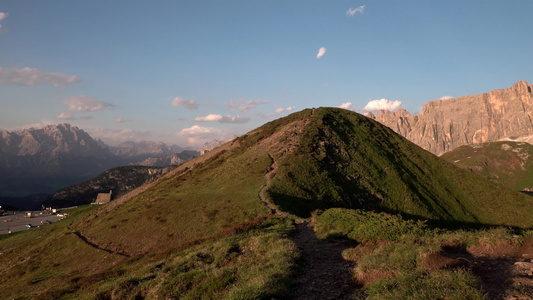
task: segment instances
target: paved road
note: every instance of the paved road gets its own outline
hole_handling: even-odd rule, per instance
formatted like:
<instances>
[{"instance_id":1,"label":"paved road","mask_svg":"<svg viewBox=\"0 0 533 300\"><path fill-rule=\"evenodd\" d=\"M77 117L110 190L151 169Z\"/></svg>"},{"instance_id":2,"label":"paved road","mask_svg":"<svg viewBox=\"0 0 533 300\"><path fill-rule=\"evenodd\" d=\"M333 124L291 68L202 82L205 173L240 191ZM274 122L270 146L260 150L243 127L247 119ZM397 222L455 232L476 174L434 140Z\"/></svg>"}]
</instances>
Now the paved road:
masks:
<instances>
[{"instance_id":1,"label":"paved road","mask_svg":"<svg viewBox=\"0 0 533 300\"><path fill-rule=\"evenodd\" d=\"M53 215L45 214L40 215L41 211L34 211L31 218L25 217L27 213L23 212L16 212L8 211L8 215L0 216L0 234L6 234L10 231L15 232L27 229L25 224L30 224L34 227L43 226L42 221L46 221L55 222L60 220L64 218L64 216Z\"/></svg>"}]
</instances>

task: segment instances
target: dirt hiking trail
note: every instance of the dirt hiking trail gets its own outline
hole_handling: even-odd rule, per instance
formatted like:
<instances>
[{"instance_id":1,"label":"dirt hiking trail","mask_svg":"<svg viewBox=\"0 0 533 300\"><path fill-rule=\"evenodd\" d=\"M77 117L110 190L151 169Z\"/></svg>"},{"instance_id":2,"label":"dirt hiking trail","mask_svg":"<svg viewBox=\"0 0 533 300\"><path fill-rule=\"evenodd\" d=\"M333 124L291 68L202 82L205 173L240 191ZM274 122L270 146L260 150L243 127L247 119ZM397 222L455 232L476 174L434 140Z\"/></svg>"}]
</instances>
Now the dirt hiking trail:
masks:
<instances>
[{"instance_id":1,"label":"dirt hiking trail","mask_svg":"<svg viewBox=\"0 0 533 300\"><path fill-rule=\"evenodd\" d=\"M342 251L347 248L354 247L356 242L348 240L333 240L319 241L316 236L312 227L305 223L296 224L296 232L292 239L300 251L303 264L303 269L296 279L297 284L294 299L352 299L356 287L353 278L352 271L355 265L354 263L344 260L342 256Z\"/></svg>"}]
</instances>

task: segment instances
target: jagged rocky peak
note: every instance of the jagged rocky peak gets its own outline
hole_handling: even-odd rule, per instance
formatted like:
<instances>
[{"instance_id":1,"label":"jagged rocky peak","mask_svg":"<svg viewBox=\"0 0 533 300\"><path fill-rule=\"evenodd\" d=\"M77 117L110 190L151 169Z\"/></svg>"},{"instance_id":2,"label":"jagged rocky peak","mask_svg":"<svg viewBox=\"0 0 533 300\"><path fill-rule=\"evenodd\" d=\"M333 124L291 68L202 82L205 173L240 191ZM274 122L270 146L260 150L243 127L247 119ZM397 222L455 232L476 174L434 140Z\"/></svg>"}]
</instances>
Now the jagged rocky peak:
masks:
<instances>
[{"instance_id":1,"label":"jagged rocky peak","mask_svg":"<svg viewBox=\"0 0 533 300\"><path fill-rule=\"evenodd\" d=\"M434 100L424 105L420 115L412 115L404 109L399 109L394 112L381 110L375 115L367 115L392 129L423 148L437 155L441 155L462 145L496 141L506 139L517 139L521 141L533 142L533 85L528 85L527 81L520 81L508 88L495 90L477 95L471 95L445 100Z\"/></svg>"},{"instance_id":2,"label":"jagged rocky peak","mask_svg":"<svg viewBox=\"0 0 533 300\"><path fill-rule=\"evenodd\" d=\"M6 131L2 131L0 143L1 150L7 153L19 156L29 156L46 153L53 156L65 153L75 152L80 155L100 149L97 143L84 131L75 126L64 123L57 125L48 125L40 129L33 128L10 132Z\"/></svg>"}]
</instances>

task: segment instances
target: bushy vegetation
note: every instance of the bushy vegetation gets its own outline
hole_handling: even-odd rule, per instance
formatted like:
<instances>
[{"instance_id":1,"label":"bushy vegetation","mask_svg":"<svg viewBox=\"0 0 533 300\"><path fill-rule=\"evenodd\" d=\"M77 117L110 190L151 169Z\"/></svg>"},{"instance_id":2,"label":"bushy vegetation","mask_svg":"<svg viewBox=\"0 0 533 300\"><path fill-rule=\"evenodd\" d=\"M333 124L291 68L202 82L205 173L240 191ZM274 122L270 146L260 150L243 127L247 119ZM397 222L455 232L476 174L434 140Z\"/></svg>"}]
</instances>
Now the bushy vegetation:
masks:
<instances>
[{"instance_id":1,"label":"bushy vegetation","mask_svg":"<svg viewBox=\"0 0 533 300\"><path fill-rule=\"evenodd\" d=\"M313 214L313 219L317 221L315 228L319 236L326 237L339 234L358 241L362 243L369 242L375 242L379 240L394 241L398 240L406 235L415 236L421 236L428 230L424 221L404 220L401 216L362 210L355 210L335 208L329 209L324 212L316 211Z\"/></svg>"},{"instance_id":2,"label":"bushy vegetation","mask_svg":"<svg viewBox=\"0 0 533 300\"><path fill-rule=\"evenodd\" d=\"M467 145L459 147L442 155L442 158L464 169L484 177L492 181L503 185L517 191L528 190L533 189L533 162L530 158L533 154L533 145L522 142L503 141L505 142L498 142L486 143L479 145Z\"/></svg>"},{"instance_id":3,"label":"bushy vegetation","mask_svg":"<svg viewBox=\"0 0 533 300\"><path fill-rule=\"evenodd\" d=\"M324 239L344 237L361 242L355 247L344 250L343 257L347 260L355 262L354 279L362 288L356 291L357 299L486 299L487 295L479 279L469 266L472 262L450 258L445 255L448 250L471 258L476 255L495 259L523 255L517 250L527 240L531 238L531 230L517 231L504 227L451 230L428 227L424 222L404 219L398 215L358 210L334 208L323 212L319 211L313 213L313 222L318 236ZM510 293L521 293L509 289Z\"/></svg>"}]
</instances>

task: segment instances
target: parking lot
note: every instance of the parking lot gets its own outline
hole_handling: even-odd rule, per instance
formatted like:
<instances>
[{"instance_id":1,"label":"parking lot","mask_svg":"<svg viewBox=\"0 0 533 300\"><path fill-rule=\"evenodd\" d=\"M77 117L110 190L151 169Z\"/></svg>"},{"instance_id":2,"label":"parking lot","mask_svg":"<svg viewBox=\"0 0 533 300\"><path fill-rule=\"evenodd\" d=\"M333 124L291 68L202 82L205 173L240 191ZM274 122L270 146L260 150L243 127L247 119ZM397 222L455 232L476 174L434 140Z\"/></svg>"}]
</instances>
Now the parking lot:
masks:
<instances>
[{"instance_id":1,"label":"parking lot","mask_svg":"<svg viewBox=\"0 0 533 300\"><path fill-rule=\"evenodd\" d=\"M34 227L45 226L48 222L52 223L60 220L64 218L65 216L61 214L49 214L45 213L41 214L41 211L35 211L31 212L31 218L27 216L27 212L19 212L7 211L4 216L0 216L0 234L7 234L10 232L15 232L29 229L25 225L30 224L32 228Z\"/></svg>"}]
</instances>

